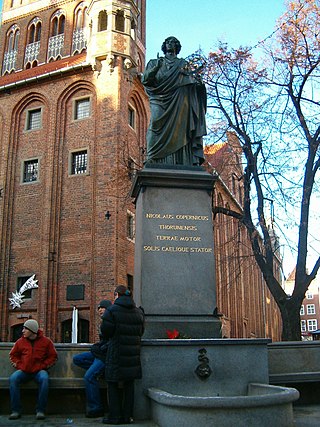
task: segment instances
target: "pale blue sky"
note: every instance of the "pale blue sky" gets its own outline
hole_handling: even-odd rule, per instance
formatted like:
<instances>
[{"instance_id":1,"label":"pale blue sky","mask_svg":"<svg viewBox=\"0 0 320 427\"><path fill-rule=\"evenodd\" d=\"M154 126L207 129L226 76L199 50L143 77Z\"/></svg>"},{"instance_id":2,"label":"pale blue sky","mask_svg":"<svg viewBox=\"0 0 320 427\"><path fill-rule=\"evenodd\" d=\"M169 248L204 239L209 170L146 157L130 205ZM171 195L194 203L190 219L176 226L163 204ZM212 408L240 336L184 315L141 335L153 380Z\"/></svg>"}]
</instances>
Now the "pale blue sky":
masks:
<instances>
[{"instance_id":1,"label":"pale blue sky","mask_svg":"<svg viewBox=\"0 0 320 427\"><path fill-rule=\"evenodd\" d=\"M173 0L147 0L147 60L156 56L157 52L161 53L161 44L166 37L172 35L178 38L182 45L180 56L185 57L201 47L206 53L216 45L218 39L228 43L232 47L236 48L240 45L254 45L268 36L274 31L277 18L283 14L285 9L284 0Z\"/></svg>"}]
</instances>

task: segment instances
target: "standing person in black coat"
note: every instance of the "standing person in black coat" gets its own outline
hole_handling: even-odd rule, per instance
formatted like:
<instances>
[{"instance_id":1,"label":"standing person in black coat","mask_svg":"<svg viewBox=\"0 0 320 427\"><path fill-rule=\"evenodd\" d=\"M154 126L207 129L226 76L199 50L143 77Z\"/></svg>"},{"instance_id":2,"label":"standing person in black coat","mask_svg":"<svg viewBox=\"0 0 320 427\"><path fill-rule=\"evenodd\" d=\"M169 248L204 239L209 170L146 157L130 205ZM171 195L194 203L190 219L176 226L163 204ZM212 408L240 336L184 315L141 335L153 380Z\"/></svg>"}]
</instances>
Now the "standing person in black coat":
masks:
<instances>
[{"instance_id":1,"label":"standing person in black coat","mask_svg":"<svg viewBox=\"0 0 320 427\"><path fill-rule=\"evenodd\" d=\"M105 377L108 384L109 417L103 419L102 423L115 425L122 424L129 424L133 422L134 390L134 380L142 377L142 373L140 357L141 337L144 331L144 315L141 308L137 308L132 298L129 290L124 285L118 285L115 290L115 299L114 303L104 314L102 318L101 332L105 340L109 340L106 361Z\"/></svg>"}]
</instances>

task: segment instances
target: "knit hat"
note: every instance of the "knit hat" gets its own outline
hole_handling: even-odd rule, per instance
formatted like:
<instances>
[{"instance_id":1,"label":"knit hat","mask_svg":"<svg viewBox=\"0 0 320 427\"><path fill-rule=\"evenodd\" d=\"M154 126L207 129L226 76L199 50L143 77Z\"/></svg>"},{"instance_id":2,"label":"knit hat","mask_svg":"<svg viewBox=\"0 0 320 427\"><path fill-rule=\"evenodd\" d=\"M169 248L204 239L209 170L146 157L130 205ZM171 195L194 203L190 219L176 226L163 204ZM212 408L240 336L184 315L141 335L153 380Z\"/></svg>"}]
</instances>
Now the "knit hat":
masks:
<instances>
[{"instance_id":1,"label":"knit hat","mask_svg":"<svg viewBox=\"0 0 320 427\"><path fill-rule=\"evenodd\" d=\"M37 334L39 327L38 322L35 320L33 319L29 319L24 323L23 327L29 330L35 334Z\"/></svg>"},{"instance_id":2,"label":"knit hat","mask_svg":"<svg viewBox=\"0 0 320 427\"><path fill-rule=\"evenodd\" d=\"M112 302L109 300L101 300L98 305L98 308L104 308L106 309L112 305Z\"/></svg>"}]
</instances>

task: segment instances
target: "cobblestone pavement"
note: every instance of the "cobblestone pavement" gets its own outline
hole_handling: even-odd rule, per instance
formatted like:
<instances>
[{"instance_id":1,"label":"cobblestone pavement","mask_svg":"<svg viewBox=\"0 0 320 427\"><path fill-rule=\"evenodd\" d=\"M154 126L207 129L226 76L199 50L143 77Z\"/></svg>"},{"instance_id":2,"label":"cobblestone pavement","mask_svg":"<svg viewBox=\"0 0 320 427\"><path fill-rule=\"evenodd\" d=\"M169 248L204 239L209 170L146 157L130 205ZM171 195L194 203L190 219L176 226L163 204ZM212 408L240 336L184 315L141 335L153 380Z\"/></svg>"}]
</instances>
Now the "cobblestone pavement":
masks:
<instances>
[{"instance_id":1,"label":"cobblestone pavement","mask_svg":"<svg viewBox=\"0 0 320 427\"><path fill-rule=\"evenodd\" d=\"M102 426L102 418L92 419L83 417L83 415L73 414L69 416L53 416L49 415L45 420L39 421L35 420L35 415L26 415L17 420L8 420L8 414L4 415L0 415L0 426L13 427L23 426L30 427L75 427ZM294 409L295 423L293 427L320 427L320 405L310 405L308 406L296 406ZM136 422L131 426L136 427L157 427L157 425L150 421L145 421L143 422ZM278 427L275 423L272 427ZM171 427L175 426L167 426Z\"/></svg>"}]
</instances>

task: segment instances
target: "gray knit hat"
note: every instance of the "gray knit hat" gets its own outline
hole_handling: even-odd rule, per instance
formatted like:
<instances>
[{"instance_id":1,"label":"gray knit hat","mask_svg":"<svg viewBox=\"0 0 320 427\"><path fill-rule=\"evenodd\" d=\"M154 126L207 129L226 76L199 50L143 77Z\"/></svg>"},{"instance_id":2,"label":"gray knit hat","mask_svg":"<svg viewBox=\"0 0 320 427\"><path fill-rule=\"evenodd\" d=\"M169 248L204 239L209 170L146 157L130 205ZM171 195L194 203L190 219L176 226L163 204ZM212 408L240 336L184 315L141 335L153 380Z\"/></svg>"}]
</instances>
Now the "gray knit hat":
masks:
<instances>
[{"instance_id":1,"label":"gray knit hat","mask_svg":"<svg viewBox=\"0 0 320 427\"><path fill-rule=\"evenodd\" d=\"M32 319L28 319L24 324L23 326L27 329L36 334L37 334L39 327L38 322L36 320Z\"/></svg>"},{"instance_id":2,"label":"gray knit hat","mask_svg":"<svg viewBox=\"0 0 320 427\"><path fill-rule=\"evenodd\" d=\"M101 308L99 307L107 309L108 307L112 305L112 302L109 300L101 300L98 305L98 308Z\"/></svg>"}]
</instances>

